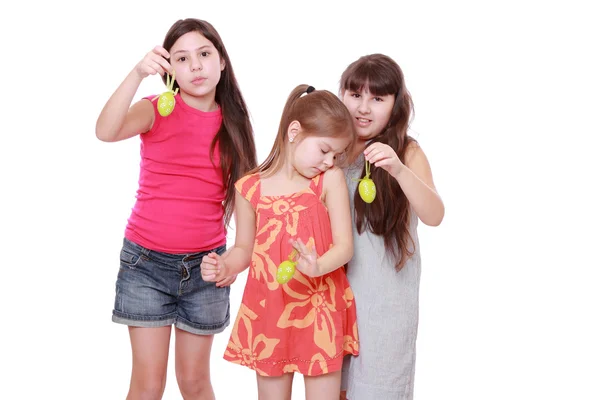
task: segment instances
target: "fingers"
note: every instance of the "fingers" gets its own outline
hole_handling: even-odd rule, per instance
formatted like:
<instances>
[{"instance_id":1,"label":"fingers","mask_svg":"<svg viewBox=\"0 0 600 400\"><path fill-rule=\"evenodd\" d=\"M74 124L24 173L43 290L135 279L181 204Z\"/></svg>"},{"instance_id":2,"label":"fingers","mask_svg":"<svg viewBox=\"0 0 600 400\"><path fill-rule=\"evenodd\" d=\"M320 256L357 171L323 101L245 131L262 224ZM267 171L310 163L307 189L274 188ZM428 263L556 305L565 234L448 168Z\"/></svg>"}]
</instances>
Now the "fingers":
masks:
<instances>
[{"instance_id":1,"label":"fingers","mask_svg":"<svg viewBox=\"0 0 600 400\"><path fill-rule=\"evenodd\" d=\"M304 274L310 277L318 276L317 255L316 250L312 245L310 248L306 245L299 239L290 239L289 241L297 252L298 252L299 256L296 262L296 267Z\"/></svg>"},{"instance_id":2,"label":"fingers","mask_svg":"<svg viewBox=\"0 0 600 400\"><path fill-rule=\"evenodd\" d=\"M216 284L217 287L223 287L228 286L235 282L237 275L232 275L234 276L230 276L218 281Z\"/></svg>"},{"instance_id":3,"label":"fingers","mask_svg":"<svg viewBox=\"0 0 600 400\"><path fill-rule=\"evenodd\" d=\"M390 158L383 158L383 159L376 161L372 164L376 167L383 167L394 164L393 163L393 160Z\"/></svg>"},{"instance_id":4,"label":"fingers","mask_svg":"<svg viewBox=\"0 0 600 400\"><path fill-rule=\"evenodd\" d=\"M161 46L157 46L151 51L155 56L151 58L161 67L162 71L172 74L172 68L170 63L166 60L170 58L170 54Z\"/></svg>"},{"instance_id":5,"label":"fingers","mask_svg":"<svg viewBox=\"0 0 600 400\"><path fill-rule=\"evenodd\" d=\"M374 143L367 148L364 153L365 155L365 160L366 160L376 167L381 167L387 171L391 173L391 170L397 167L398 164L401 164L400 160L398 156L392 148L388 145L380 143Z\"/></svg>"},{"instance_id":6,"label":"fingers","mask_svg":"<svg viewBox=\"0 0 600 400\"><path fill-rule=\"evenodd\" d=\"M289 242L297 252L300 256L306 258L316 256L316 250L313 245L310 248L303 243L300 239L290 239Z\"/></svg>"},{"instance_id":7,"label":"fingers","mask_svg":"<svg viewBox=\"0 0 600 400\"><path fill-rule=\"evenodd\" d=\"M166 58L170 58L170 55L167 50L162 47L163 46L156 46L154 47L153 52Z\"/></svg>"},{"instance_id":8,"label":"fingers","mask_svg":"<svg viewBox=\"0 0 600 400\"><path fill-rule=\"evenodd\" d=\"M295 240L290 238L289 242L293 247L301 256L306 253L311 253L301 240L297 239Z\"/></svg>"},{"instance_id":9,"label":"fingers","mask_svg":"<svg viewBox=\"0 0 600 400\"><path fill-rule=\"evenodd\" d=\"M371 145L365 152L365 159L371 163L374 164L383 159L388 157L390 156L386 154L385 149L381 149L377 147L372 147L375 145Z\"/></svg>"},{"instance_id":10,"label":"fingers","mask_svg":"<svg viewBox=\"0 0 600 400\"><path fill-rule=\"evenodd\" d=\"M217 281L217 277L221 270L220 259L216 253L209 253L208 255L203 257L202 261L200 266L202 279L205 281L212 282Z\"/></svg>"},{"instance_id":11,"label":"fingers","mask_svg":"<svg viewBox=\"0 0 600 400\"><path fill-rule=\"evenodd\" d=\"M144 78L149 75L153 75L158 74L162 76L165 72L172 74L172 67L167 60L170 56L168 52L162 46L157 46L146 54L142 60L138 64L136 68L141 77Z\"/></svg>"}]
</instances>

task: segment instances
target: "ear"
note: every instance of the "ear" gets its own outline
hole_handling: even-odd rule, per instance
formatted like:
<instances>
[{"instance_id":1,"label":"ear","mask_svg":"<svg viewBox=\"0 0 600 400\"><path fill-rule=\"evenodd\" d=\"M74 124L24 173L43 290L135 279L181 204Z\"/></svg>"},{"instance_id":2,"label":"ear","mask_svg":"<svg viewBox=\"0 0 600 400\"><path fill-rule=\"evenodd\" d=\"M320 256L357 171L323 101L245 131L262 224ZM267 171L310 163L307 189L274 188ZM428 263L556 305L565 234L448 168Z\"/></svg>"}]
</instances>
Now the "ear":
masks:
<instances>
[{"instance_id":1,"label":"ear","mask_svg":"<svg viewBox=\"0 0 600 400\"><path fill-rule=\"evenodd\" d=\"M225 60L221 58L220 63L220 68L221 66L220 70L222 71L224 70L226 65Z\"/></svg>"},{"instance_id":2,"label":"ear","mask_svg":"<svg viewBox=\"0 0 600 400\"><path fill-rule=\"evenodd\" d=\"M288 127L287 134L289 142L293 142L299 133L300 133L301 127L300 123L296 120L295 120L290 123Z\"/></svg>"}]
</instances>

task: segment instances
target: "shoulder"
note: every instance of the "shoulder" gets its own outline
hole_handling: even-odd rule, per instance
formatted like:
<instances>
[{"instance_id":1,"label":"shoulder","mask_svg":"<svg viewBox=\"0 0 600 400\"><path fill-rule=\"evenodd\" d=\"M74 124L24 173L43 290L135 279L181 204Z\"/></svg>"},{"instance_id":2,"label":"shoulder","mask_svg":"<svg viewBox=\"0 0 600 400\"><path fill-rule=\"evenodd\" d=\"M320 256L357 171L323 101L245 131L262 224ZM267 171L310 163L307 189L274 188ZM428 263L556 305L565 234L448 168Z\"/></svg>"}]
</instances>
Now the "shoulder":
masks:
<instances>
[{"instance_id":1,"label":"shoulder","mask_svg":"<svg viewBox=\"0 0 600 400\"><path fill-rule=\"evenodd\" d=\"M248 174L244 176L235 182L235 186L236 190L240 192L245 197L246 193L247 193L252 189L256 190L256 186L258 185L259 181L259 172L256 173Z\"/></svg>"},{"instance_id":2,"label":"shoulder","mask_svg":"<svg viewBox=\"0 0 600 400\"><path fill-rule=\"evenodd\" d=\"M335 166L325 171L322 175L323 183L323 187L324 191L331 189L337 190L340 186L346 184L345 175L342 169L336 166Z\"/></svg>"},{"instance_id":3,"label":"shoulder","mask_svg":"<svg viewBox=\"0 0 600 400\"><path fill-rule=\"evenodd\" d=\"M345 176L343 171L340 167L336 166L333 166L333 167L329 169L322 174L323 175L324 183L328 182L329 181L337 181L341 179L345 179Z\"/></svg>"},{"instance_id":4,"label":"shoulder","mask_svg":"<svg viewBox=\"0 0 600 400\"><path fill-rule=\"evenodd\" d=\"M412 141L407 147L406 151L404 155L404 164L410 167L411 165L420 163L428 159L427 158L421 146L416 141Z\"/></svg>"},{"instance_id":5,"label":"shoulder","mask_svg":"<svg viewBox=\"0 0 600 400\"><path fill-rule=\"evenodd\" d=\"M148 133L157 126L155 112L156 108L150 99L152 98L144 97L131 105L128 111L125 123L125 126L128 126L137 131L136 133Z\"/></svg>"}]
</instances>

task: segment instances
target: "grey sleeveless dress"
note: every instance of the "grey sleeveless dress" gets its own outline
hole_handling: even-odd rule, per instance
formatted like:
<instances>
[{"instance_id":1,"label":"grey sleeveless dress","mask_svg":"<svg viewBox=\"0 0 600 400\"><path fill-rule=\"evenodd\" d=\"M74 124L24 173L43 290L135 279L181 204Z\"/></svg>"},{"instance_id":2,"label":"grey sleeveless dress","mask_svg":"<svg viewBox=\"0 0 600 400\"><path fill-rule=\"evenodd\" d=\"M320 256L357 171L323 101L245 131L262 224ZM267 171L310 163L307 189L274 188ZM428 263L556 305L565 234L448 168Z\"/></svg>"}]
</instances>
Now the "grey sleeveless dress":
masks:
<instances>
[{"instance_id":1,"label":"grey sleeveless dress","mask_svg":"<svg viewBox=\"0 0 600 400\"><path fill-rule=\"evenodd\" d=\"M354 256L348 265L347 274L356 301L359 344L359 355L345 357L342 379L342 390L347 390L347 398L351 400L404 400L413 399L418 318L418 304L421 263L417 233L418 219L413 211L411 215L411 234L415 244L415 254L398 273L395 269L395 264L386 254L382 238L367 231L359 235L354 224ZM364 158L361 154L354 164L344 170L351 198L351 208L354 223L354 211L353 199L358 182L353 179L359 179L364 168Z\"/></svg>"}]
</instances>

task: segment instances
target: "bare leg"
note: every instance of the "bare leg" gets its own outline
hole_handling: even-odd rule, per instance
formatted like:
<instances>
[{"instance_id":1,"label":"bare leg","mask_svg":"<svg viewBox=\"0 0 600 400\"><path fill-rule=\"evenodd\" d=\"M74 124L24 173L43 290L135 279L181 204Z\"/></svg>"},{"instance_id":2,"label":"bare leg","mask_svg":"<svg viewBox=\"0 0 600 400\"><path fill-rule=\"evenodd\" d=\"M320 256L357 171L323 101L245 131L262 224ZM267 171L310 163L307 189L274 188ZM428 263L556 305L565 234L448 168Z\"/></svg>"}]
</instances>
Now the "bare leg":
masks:
<instances>
[{"instance_id":1,"label":"bare leg","mask_svg":"<svg viewBox=\"0 0 600 400\"><path fill-rule=\"evenodd\" d=\"M157 400L161 399L165 388L171 326L155 328L129 327L129 331L132 350L132 371L129 392L126 400Z\"/></svg>"},{"instance_id":2,"label":"bare leg","mask_svg":"<svg viewBox=\"0 0 600 400\"><path fill-rule=\"evenodd\" d=\"M342 370L318 376L304 376L305 384L305 388L306 400L339 400L340 396L341 382L341 371Z\"/></svg>"},{"instance_id":3,"label":"bare leg","mask_svg":"<svg viewBox=\"0 0 600 400\"><path fill-rule=\"evenodd\" d=\"M293 373L287 373L281 376L271 377L262 376L257 374L258 394L258 400L291 400L292 385L293 379Z\"/></svg>"},{"instance_id":4,"label":"bare leg","mask_svg":"<svg viewBox=\"0 0 600 400\"><path fill-rule=\"evenodd\" d=\"M176 328L175 354L176 376L179 388L184 400L214 400L215 398L210 378L210 356L213 339L213 335L198 335Z\"/></svg>"}]
</instances>

